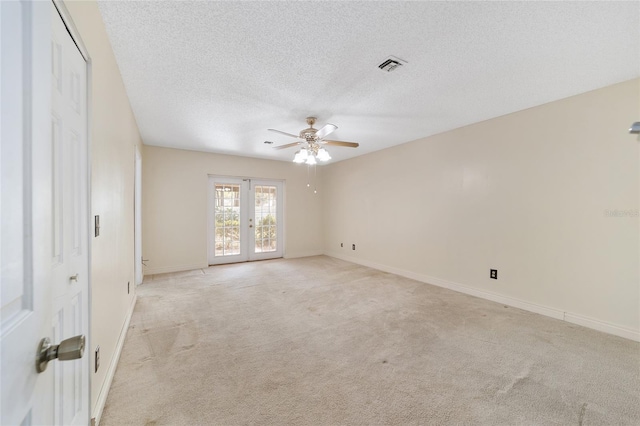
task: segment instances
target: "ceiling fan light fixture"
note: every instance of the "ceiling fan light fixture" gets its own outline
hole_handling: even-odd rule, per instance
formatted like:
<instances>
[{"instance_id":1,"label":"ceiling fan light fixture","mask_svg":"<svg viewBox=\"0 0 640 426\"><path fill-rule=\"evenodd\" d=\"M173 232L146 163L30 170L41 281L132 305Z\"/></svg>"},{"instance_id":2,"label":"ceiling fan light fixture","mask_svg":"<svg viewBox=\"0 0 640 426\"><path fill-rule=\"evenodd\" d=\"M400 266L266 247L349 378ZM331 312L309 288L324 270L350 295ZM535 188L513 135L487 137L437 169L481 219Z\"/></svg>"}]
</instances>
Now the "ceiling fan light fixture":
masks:
<instances>
[{"instance_id":1,"label":"ceiling fan light fixture","mask_svg":"<svg viewBox=\"0 0 640 426\"><path fill-rule=\"evenodd\" d=\"M317 158L318 160L323 162L327 161L331 159L331 157L327 150L323 148L320 148L318 151Z\"/></svg>"},{"instance_id":2,"label":"ceiling fan light fixture","mask_svg":"<svg viewBox=\"0 0 640 426\"><path fill-rule=\"evenodd\" d=\"M308 155L305 162L308 165L313 165L317 164L316 157L312 155Z\"/></svg>"},{"instance_id":3,"label":"ceiling fan light fixture","mask_svg":"<svg viewBox=\"0 0 640 426\"><path fill-rule=\"evenodd\" d=\"M296 152L296 153L293 160L294 163L304 163L307 158L308 155L306 149L304 149Z\"/></svg>"}]
</instances>

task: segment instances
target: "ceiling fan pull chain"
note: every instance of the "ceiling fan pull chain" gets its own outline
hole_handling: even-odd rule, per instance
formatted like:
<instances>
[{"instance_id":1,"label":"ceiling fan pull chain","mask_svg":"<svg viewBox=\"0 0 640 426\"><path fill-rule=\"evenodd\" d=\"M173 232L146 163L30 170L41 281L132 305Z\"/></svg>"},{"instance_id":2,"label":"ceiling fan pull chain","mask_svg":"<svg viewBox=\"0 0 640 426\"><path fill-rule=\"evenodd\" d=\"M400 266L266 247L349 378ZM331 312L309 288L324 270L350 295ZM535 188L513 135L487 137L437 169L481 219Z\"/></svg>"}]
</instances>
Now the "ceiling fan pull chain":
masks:
<instances>
[{"instance_id":1,"label":"ceiling fan pull chain","mask_svg":"<svg viewBox=\"0 0 640 426\"><path fill-rule=\"evenodd\" d=\"M317 194L317 172L316 165L313 165L314 171L314 194Z\"/></svg>"}]
</instances>

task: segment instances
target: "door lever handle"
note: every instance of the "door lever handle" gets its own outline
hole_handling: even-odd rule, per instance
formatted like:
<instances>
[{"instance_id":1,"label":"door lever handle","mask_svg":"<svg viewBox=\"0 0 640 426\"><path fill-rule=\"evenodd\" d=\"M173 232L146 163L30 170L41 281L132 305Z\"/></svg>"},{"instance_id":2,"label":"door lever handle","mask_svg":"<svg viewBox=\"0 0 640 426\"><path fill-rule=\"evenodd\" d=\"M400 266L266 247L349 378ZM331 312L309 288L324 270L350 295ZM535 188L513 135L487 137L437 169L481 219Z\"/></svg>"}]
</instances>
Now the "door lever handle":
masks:
<instances>
[{"instance_id":1,"label":"door lever handle","mask_svg":"<svg viewBox=\"0 0 640 426\"><path fill-rule=\"evenodd\" d=\"M76 275L70 276L69 280L72 281L76 281L77 283L79 275L78 273L74 274Z\"/></svg>"},{"instance_id":2,"label":"door lever handle","mask_svg":"<svg viewBox=\"0 0 640 426\"><path fill-rule=\"evenodd\" d=\"M79 359L83 356L85 345L85 335L79 335L65 340L64 340L58 345L52 345L49 338L44 338L40 341L36 357L36 371L39 373L45 372L48 362L57 359L61 361Z\"/></svg>"}]
</instances>

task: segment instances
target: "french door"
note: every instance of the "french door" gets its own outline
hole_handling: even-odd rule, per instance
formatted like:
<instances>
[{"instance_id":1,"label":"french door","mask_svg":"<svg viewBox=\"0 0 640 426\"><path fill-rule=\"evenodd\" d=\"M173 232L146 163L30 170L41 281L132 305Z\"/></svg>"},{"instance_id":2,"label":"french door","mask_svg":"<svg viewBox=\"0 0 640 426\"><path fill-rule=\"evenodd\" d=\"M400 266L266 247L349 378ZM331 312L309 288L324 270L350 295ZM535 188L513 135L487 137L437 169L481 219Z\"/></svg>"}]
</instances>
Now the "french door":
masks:
<instances>
[{"instance_id":1,"label":"french door","mask_svg":"<svg viewBox=\"0 0 640 426\"><path fill-rule=\"evenodd\" d=\"M209 176L208 259L210 265L276 258L283 256L283 183L279 181L272 181Z\"/></svg>"}]
</instances>

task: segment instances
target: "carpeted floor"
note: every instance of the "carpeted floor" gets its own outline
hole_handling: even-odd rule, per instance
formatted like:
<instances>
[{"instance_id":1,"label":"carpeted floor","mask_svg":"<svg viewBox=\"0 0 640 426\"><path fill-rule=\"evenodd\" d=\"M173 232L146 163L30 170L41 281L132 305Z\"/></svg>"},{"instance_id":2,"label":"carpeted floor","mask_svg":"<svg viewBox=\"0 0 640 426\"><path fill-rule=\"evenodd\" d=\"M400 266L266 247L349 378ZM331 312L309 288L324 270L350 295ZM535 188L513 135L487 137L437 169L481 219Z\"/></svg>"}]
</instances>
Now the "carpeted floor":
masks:
<instances>
[{"instance_id":1,"label":"carpeted floor","mask_svg":"<svg viewBox=\"0 0 640 426\"><path fill-rule=\"evenodd\" d=\"M101 422L101 426L163 424L188 425L336 425L431 424L546 425L640 425L640 344L635 342L328 257L320 256L219 266L188 272L153 276L138 288L138 301Z\"/></svg>"}]
</instances>

